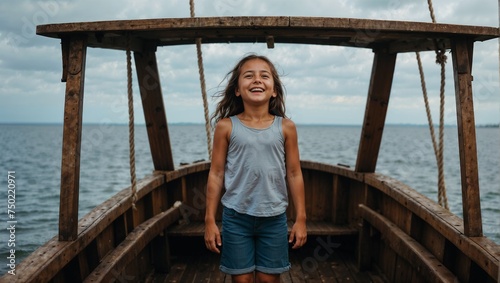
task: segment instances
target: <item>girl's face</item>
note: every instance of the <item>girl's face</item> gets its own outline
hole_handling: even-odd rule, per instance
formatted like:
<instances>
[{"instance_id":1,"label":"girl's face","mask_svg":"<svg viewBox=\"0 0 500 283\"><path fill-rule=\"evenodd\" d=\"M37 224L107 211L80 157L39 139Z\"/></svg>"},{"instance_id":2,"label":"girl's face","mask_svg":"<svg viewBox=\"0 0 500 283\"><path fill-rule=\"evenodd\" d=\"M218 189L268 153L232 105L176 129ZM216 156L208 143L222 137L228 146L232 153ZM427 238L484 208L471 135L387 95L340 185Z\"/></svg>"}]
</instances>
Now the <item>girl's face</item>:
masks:
<instances>
[{"instance_id":1,"label":"girl's face","mask_svg":"<svg viewBox=\"0 0 500 283\"><path fill-rule=\"evenodd\" d=\"M273 77L269 65L264 61L260 59L251 59L243 64L240 71L241 71L238 79L238 86L236 92L236 96L241 96L243 101L247 103L257 104L266 103L273 97L276 97Z\"/></svg>"}]
</instances>

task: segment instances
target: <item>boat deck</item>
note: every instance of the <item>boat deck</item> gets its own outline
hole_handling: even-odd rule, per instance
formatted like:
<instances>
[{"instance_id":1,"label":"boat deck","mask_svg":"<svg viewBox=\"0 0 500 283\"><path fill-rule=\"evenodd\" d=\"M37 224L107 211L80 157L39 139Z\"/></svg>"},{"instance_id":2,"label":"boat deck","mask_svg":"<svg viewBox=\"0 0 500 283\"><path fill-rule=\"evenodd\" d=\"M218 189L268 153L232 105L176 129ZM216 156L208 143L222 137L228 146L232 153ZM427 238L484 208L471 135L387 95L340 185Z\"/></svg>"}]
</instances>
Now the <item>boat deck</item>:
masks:
<instances>
[{"instance_id":1,"label":"boat deck","mask_svg":"<svg viewBox=\"0 0 500 283\"><path fill-rule=\"evenodd\" d=\"M290 261L292 265L292 269L281 276L281 282L295 282L299 283L310 282L388 282L383 276L371 270L361 272L357 269L353 251L342 249L344 239L334 239L326 237L310 237L306 245L300 249L290 251ZM191 251L186 254L173 257L170 273L166 274L155 274L149 278L149 282L159 283L168 282L231 282L231 277L226 275L219 270L219 255L210 252L199 245L202 250L195 253ZM201 236L196 242L203 242Z\"/></svg>"}]
</instances>

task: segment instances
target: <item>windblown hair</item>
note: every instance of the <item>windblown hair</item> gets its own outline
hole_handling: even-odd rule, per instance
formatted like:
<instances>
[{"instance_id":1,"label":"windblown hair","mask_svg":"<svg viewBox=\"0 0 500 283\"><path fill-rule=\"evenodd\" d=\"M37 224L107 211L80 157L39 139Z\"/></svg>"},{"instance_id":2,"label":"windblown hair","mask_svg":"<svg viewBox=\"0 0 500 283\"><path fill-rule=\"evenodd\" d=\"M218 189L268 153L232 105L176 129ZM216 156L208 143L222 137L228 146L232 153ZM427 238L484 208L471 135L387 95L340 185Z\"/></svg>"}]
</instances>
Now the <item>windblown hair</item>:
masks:
<instances>
[{"instance_id":1,"label":"windblown hair","mask_svg":"<svg viewBox=\"0 0 500 283\"><path fill-rule=\"evenodd\" d=\"M241 71L242 66L249 60L258 59L265 61L269 66L274 83L274 90L277 96L271 98L269 105L269 113L286 118L285 111L284 94L285 96L284 88L275 66L267 57L254 54L250 54L241 59L231 71L227 73L225 79L227 79L228 83L224 90L213 96L222 98L218 103L216 109L211 118L211 120L215 125L219 120L244 112L244 106L241 96L236 96L236 91L238 88L238 81Z\"/></svg>"}]
</instances>

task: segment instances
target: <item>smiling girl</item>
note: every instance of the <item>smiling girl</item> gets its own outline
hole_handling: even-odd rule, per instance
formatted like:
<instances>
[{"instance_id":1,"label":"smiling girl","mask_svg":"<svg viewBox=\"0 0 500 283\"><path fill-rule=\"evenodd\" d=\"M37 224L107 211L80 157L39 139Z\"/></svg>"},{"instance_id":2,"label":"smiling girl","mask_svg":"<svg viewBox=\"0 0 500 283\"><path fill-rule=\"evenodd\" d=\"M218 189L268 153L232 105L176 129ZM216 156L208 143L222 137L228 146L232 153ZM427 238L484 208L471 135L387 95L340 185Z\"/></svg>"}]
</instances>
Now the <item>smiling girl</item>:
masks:
<instances>
[{"instance_id":1,"label":"smiling girl","mask_svg":"<svg viewBox=\"0 0 500 283\"><path fill-rule=\"evenodd\" d=\"M267 57L255 55L249 55L240 60L228 74L229 80L212 118L216 124L211 164L207 185L205 225L205 244L208 249L219 254L222 250L220 270L231 275L234 282L280 282L280 274L290 269L288 254L288 242L295 249L305 244L307 237L303 178L301 172L296 128L294 123L285 116L284 93L283 87L275 67ZM295 211L295 222L288 238L286 210L288 204L287 185L293 200ZM222 231L219 230L215 222L215 215L220 200L223 206ZM223 188L225 191L221 200Z\"/></svg>"}]
</instances>

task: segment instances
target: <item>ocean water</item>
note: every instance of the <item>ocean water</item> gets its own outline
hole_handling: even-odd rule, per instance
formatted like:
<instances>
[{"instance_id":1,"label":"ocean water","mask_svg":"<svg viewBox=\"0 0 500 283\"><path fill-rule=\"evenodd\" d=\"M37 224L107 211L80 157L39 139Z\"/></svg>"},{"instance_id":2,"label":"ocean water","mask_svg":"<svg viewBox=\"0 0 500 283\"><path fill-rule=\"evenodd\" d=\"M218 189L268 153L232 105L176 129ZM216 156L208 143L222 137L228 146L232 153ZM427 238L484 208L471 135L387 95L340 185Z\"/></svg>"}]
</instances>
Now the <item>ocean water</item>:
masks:
<instances>
[{"instance_id":1,"label":"ocean water","mask_svg":"<svg viewBox=\"0 0 500 283\"><path fill-rule=\"evenodd\" d=\"M9 231L8 194L8 171L14 171L15 183L15 209L9 213L15 217L15 240L16 260L16 264L30 253L58 233L58 224L62 133L62 125L0 125L0 222L0 274L6 273L9 253ZM79 213L80 218L96 206L130 184L129 167L128 127L123 125L84 125L82 137ZM437 202L437 178L436 161L427 126L387 126L384 133L376 171L398 179ZM500 244L500 128L480 128L476 130L484 234ZM333 164L342 164L354 167L361 130L361 126L326 126L298 125L300 159L318 161ZM171 125L169 129L175 164L189 163L208 158L204 125ZM444 160L447 195L450 210L457 215L462 216L461 185L456 127L446 127ZM137 125L135 129L136 173L139 179L151 173L153 169L145 126Z\"/></svg>"}]
</instances>

